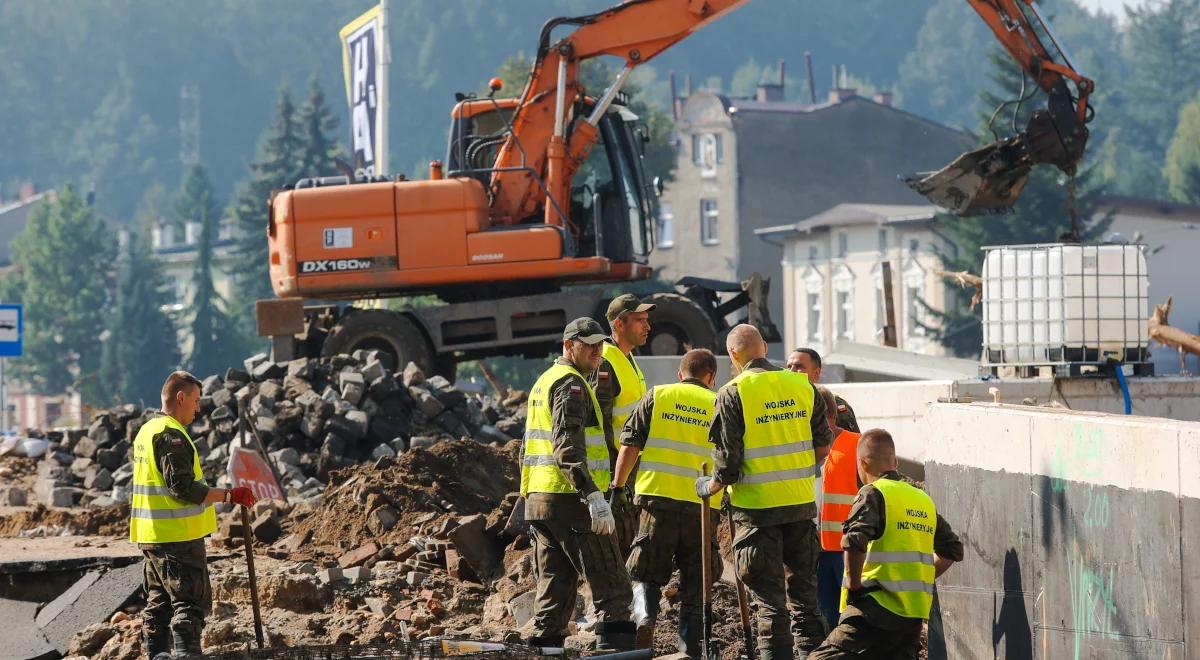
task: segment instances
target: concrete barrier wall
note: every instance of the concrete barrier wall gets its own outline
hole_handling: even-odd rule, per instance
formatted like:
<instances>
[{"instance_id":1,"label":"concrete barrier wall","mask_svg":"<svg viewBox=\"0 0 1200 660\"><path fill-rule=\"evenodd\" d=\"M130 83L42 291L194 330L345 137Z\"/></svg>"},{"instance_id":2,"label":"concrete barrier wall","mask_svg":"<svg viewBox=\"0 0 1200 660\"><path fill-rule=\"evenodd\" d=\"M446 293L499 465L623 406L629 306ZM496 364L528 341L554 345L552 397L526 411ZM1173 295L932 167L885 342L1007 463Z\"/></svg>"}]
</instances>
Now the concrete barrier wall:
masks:
<instances>
[{"instance_id":1,"label":"concrete barrier wall","mask_svg":"<svg viewBox=\"0 0 1200 660\"><path fill-rule=\"evenodd\" d=\"M931 658L1200 658L1200 423L987 404L931 404L926 419L929 431L925 463L927 488L942 513L963 539L967 556L938 582L938 608L931 623Z\"/></svg>"}]
</instances>

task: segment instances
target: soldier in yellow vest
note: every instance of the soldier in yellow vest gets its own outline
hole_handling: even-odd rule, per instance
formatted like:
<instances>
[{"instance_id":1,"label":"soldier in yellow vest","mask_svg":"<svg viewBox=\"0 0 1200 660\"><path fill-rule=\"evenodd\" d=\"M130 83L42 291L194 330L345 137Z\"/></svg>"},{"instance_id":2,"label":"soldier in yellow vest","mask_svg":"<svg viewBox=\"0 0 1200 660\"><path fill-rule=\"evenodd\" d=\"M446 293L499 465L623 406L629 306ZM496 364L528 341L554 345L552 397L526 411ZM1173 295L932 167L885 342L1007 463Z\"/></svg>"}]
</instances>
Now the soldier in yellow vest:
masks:
<instances>
[{"instance_id":1,"label":"soldier in yellow vest","mask_svg":"<svg viewBox=\"0 0 1200 660\"><path fill-rule=\"evenodd\" d=\"M647 342L650 330L649 313L657 306L643 303L633 294L623 294L613 299L607 309L606 317L612 332L603 345L602 361L593 381L604 415L605 436L613 455L617 454L616 441L632 411L641 401L647 390L645 379L632 352ZM628 557L638 524L638 510L629 503L627 489L619 489L610 494L610 500L617 526L617 538L624 557Z\"/></svg>"},{"instance_id":2,"label":"soldier in yellow vest","mask_svg":"<svg viewBox=\"0 0 1200 660\"><path fill-rule=\"evenodd\" d=\"M529 394L526 428L522 454L520 491L525 500L525 515L535 547L537 582L533 633L528 642L535 646L562 647L574 612L580 575L588 582L599 622L596 626L597 648L604 650L632 650L636 628L630 620L631 584L616 543L614 518L605 497L611 481L611 459L605 439L599 403L587 379L599 365L605 335L600 325L589 317L574 320L564 329L562 355L535 383Z\"/></svg>"},{"instance_id":3,"label":"soldier in yellow vest","mask_svg":"<svg viewBox=\"0 0 1200 660\"><path fill-rule=\"evenodd\" d=\"M757 606L756 620L759 657L763 660L791 660L797 650L801 659L824 639L825 627L817 608L815 574L819 545L816 527L815 482L817 467L828 451L833 438L826 419L825 405L805 375L785 370L766 360L767 346L757 329L744 323L730 330L726 345L737 376L718 391L710 440L714 445L715 477L700 477L695 485L698 494L714 494L728 485L737 531L733 540L736 568Z\"/></svg>"},{"instance_id":4,"label":"soldier in yellow vest","mask_svg":"<svg viewBox=\"0 0 1200 660\"><path fill-rule=\"evenodd\" d=\"M256 499L248 488L222 489L206 485L199 457L186 428L194 419L199 409L200 381L187 372L175 371L167 379L161 391L162 410L141 427L134 440L130 538L143 551L146 604L143 610L143 648L150 660L189 655L200 655L203 623L212 603L207 567L204 537L216 531L216 518L212 503L231 502L250 507Z\"/></svg>"},{"instance_id":5,"label":"soldier in yellow vest","mask_svg":"<svg viewBox=\"0 0 1200 660\"><path fill-rule=\"evenodd\" d=\"M915 660L919 653L922 628L932 606L935 579L963 558L963 545L925 492L900 480L893 438L883 429L871 429L861 436L856 451L859 477L863 484L843 528L842 546L845 551L846 572L841 599L841 621L809 659L866 658Z\"/></svg>"},{"instance_id":6,"label":"soldier in yellow vest","mask_svg":"<svg viewBox=\"0 0 1200 660\"><path fill-rule=\"evenodd\" d=\"M614 478L615 485L623 488L641 454L635 485L635 503L640 510L638 533L626 565L644 604L644 612L635 611L640 646L649 647L657 617L662 587L669 583L675 568L680 570L678 650L693 658L701 657L701 635L702 601L699 496L695 493L694 482L712 451L707 439L715 402L716 359L708 349L693 349L681 358L677 383L652 387L633 411L624 428ZM713 580L721 572L716 537L710 540L714 561ZM718 519L714 508L712 514L714 529ZM713 507L719 506L718 498L712 498Z\"/></svg>"}]
</instances>

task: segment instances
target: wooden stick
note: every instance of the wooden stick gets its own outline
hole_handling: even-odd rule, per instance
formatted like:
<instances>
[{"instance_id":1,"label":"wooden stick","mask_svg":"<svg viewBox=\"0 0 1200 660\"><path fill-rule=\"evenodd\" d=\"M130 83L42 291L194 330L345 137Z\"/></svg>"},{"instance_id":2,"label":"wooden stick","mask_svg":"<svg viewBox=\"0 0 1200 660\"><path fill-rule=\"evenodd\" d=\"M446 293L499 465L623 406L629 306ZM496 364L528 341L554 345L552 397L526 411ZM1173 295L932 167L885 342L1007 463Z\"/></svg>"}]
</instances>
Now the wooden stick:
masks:
<instances>
[{"instance_id":1,"label":"wooden stick","mask_svg":"<svg viewBox=\"0 0 1200 660\"><path fill-rule=\"evenodd\" d=\"M264 640L255 570L252 543L252 533L248 510L245 506L235 505L240 507L244 539L244 544L247 563L256 641L259 649L264 648Z\"/></svg>"}]
</instances>

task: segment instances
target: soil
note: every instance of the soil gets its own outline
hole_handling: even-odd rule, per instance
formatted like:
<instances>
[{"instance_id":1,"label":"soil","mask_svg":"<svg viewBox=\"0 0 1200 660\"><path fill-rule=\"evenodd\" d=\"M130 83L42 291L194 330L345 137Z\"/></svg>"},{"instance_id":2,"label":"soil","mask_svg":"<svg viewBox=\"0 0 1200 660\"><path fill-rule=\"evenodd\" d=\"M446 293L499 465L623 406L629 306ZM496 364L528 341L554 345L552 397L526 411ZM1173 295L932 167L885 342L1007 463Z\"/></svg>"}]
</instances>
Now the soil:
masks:
<instances>
[{"instance_id":1,"label":"soil","mask_svg":"<svg viewBox=\"0 0 1200 660\"><path fill-rule=\"evenodd\" d=\"M48 508L42 505L5 509L11 512L0 515L0 537L19 537L23 531L28 532L42 527L46 535L57 536L66 534L77 535L123 536L128 534L129 508L127 504L120 504L109 507L91 509L83 508Z\"/></svg>"}]
</instances>

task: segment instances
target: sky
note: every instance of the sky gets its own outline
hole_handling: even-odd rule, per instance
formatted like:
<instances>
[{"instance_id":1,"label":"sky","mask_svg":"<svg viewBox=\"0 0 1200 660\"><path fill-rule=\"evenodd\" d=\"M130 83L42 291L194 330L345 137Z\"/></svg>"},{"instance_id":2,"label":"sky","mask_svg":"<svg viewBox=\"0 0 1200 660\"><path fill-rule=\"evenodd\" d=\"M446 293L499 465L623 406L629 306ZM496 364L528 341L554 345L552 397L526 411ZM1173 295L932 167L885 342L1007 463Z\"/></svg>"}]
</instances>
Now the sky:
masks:
<instances>
[{"instance_id":1,"label":"sky","mask_svg":"<svg viewBox=\"0 0 1200 660\"><path fill-rule=\"evenodd\" d=\"M1120 19L1124 18L1123 6L1127 5L1140 6L1147 4L1147 0L1077 0L1079 4L1091 10L1101 10L1109 14L1115 15Z\"/></svg>"}]
</instances>

